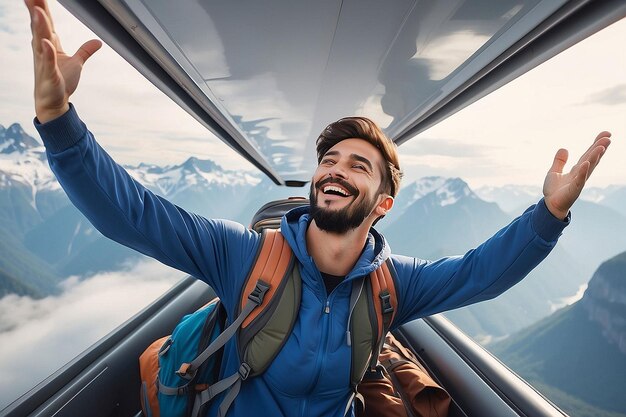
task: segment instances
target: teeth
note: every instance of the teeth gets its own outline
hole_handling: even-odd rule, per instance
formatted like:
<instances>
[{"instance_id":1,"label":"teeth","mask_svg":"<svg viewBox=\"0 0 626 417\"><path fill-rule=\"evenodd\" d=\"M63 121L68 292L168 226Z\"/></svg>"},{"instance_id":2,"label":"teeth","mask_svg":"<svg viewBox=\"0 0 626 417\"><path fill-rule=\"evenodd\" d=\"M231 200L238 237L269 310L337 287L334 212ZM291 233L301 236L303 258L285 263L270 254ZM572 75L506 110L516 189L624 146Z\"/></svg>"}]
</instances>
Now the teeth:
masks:
<instances>
[{"instance_id":1,"label":"teeth","mask_svg":"<svg viewBox=\"0 0 626 417\"><path fill-rule=\"evenodd\" d=\"M350 195L344 190L343 189L336 186L329 185L324 187L323 190L324 193L331 191L334 191L339 193L345 196L346 196Z\"/></svg>"}]
</instances>

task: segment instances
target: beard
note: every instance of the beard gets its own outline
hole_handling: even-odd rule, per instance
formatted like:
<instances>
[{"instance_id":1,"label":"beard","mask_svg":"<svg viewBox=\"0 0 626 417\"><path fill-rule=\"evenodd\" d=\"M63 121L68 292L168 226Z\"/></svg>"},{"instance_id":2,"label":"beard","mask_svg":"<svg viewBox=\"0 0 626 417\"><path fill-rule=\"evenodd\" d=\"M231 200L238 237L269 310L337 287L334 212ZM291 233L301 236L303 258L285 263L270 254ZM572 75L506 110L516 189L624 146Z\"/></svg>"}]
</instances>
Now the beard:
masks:
<instances>
[{"instance_id":1,"label":"beard","mask_svg":"<svg viewBox=\"0 0 626 417\"><path fill-rule=\"evenodd\" d=\"M367 198L367 196L357 203L355 201L358 197L359 193L356 189L339 178L326 178L311 185L309 198L310 202L310 216L321 230L332 233L344 234L350 230L358 228L374 209L376 204L375 198ZM339 184L350 191L354 200L345 207L337 210L332 210L319 205L317 197L318 191L321 192L321 187L330 182Z\"/></svg>"}]
</instances>

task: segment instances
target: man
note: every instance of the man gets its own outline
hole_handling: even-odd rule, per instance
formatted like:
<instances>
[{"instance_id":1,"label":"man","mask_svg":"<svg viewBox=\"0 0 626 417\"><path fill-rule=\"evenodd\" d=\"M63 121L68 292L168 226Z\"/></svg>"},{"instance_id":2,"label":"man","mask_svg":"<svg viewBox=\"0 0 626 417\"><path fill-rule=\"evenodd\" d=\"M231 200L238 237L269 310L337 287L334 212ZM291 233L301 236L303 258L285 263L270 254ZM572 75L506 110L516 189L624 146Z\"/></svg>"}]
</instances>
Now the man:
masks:
<instances>
[{"instance_id":1,"label":"man","mask_svg":"<svg viewBox=\"0 0 626 417\"><path fill-rule=\"evenodd\" d=\"M559 149L544 184L544 198L483 244L461 257L446 258L432 262L392 254L384 238L371 227L390 210L399 187L401 173L395 148L375 124L365 118L346 118L330 125L318 138L318 165L311 182L311 206L293 210L282 219L281 230L297 259L302 279L302 302L293 330L286 343L264 374L244 382L228 416L270 415L275 416L342 416L351 394L349 381L351 354L345 335L348 324L351 282L363 278L390 257L397 273L398 309L391 329L413 319L495 297L519 281L549 253L569 219L569 210L610 143L609 134L603 131L568 174L561 173L567 159L567 151ZM36 125L47 148L50 165L72 201L104 235L208 282L221 298L231 318L235 317L241 289L260 242L260 235L234 222L206 219L187 212L148 191L134 180L100 148L69 102L69 98L77 87L82 65L100 46L100 42L93 40L86 43L71 57L63 53L44 0L26 0L32 21L35 80ZM235 344L234 339L226 345L221 371L222 375L232 375L239 367ZM208 414L214 416L219 405L217 400Z\"/></svg>"}]
</instances>

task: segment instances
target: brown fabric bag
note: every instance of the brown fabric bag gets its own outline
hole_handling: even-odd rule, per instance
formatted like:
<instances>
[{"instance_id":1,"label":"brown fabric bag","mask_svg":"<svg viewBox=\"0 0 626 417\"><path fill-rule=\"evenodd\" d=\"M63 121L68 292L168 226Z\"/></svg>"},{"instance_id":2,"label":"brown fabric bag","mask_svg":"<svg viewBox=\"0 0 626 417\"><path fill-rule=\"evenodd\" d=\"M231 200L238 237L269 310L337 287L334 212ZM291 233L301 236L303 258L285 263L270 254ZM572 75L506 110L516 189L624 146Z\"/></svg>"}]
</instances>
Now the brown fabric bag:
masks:
<instances>
[{"instance_id":1,"label":"brown fabric bag","mask_svg":"<svg viewBox=\"0 0 626 417\"><path fill-rule=\"evenodd\" d=\"M365 408L357 407L357 417L447 417L451 399L448 393L430 377L425 369L411 351L407 349L389 333L379 357L380 363L375 371L368 371L358 387L358 391L364 398Z\"/></svg>"}]
</instances>

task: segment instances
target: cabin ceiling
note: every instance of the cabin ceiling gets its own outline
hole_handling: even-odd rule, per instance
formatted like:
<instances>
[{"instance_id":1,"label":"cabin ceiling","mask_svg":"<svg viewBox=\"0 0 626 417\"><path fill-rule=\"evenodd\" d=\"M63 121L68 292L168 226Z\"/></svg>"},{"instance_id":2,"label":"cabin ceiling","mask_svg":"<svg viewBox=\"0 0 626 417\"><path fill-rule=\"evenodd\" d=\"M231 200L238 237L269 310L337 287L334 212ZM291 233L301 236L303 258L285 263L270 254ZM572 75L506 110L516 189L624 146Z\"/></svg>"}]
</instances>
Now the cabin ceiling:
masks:
<instances>
[{"instance_id":1,"label":"cabin ceiling","mask_svg":"<svg viewBox=\"0 0 626 417\"><path fill-rule=\"evenodd\" d=\"M557 0L420 0L345 0L293 1L99 0L100 8L88 1L64 0L63 4L145 75L222 139L278 183L303 183L309 179L315 167L315 139L327 124L344 116L362 115L374 118L397 143L401 143L433 124L534 66L533 62L547 59L538 50L504 74L480 87L480 81L516 54L588 3ZM550 56L586 35L570 35ZM595 19L590 31L607 24ZM610 18L625 14L623 5ZM473 85L476 90L464 98Z\"/></svg>"}]
</instances>

